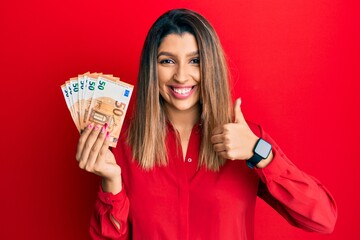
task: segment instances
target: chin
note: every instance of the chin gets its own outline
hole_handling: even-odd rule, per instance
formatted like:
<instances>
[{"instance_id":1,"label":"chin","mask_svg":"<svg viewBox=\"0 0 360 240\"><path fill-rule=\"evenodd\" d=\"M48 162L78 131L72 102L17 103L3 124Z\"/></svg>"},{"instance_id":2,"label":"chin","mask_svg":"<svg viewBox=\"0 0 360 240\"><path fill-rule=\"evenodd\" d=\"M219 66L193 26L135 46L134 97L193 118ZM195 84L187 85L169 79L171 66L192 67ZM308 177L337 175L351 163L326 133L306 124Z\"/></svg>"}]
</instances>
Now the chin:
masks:
<instances>
[{"instance_id":1,"label":"chin","mask_svg":"<svg viewBox=\"0 0 360 240\"><path fill-rule=\"evenodd\" d=\"M198 100L197 102L188 103L178 104L173 104L173 107L178 110L181 111L186 111L191 110L195 108L198 108L199 104Z\"/></svg>"}]
</instances>

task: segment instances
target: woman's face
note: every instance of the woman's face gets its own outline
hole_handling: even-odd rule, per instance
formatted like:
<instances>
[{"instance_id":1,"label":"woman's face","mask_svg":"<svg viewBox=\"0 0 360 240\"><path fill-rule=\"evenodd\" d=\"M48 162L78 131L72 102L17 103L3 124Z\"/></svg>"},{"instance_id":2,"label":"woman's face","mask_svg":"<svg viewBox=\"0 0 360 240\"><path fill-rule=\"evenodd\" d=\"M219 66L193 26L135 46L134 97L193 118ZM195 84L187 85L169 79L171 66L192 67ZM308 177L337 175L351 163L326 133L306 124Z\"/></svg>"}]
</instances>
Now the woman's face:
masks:
<instances>
[{"instance_id":1,"label":"woman's face","mask_svg":"<svg viewBox=\"0 0 360 240\"><path fill-rule=\"evenodd\" d=\"M172 34L167 35L163 40L158 49L157 62L157 67L160 93L165 101L165 106L170 110L186 111L192 109L198 105L200 93L200 63L198 47L195 37L189 33L183 33L182 35Z\"/></svg>"}]
</instances>

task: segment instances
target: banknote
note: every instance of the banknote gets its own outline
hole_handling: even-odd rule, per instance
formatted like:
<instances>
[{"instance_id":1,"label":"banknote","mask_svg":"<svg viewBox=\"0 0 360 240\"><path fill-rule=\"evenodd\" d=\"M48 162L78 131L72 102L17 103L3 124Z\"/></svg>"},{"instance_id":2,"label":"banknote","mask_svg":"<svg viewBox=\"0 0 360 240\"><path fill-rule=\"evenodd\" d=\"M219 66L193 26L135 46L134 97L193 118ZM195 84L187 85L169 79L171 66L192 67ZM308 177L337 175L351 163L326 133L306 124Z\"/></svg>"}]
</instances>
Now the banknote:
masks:
<instances>
[{"instance_id":1,"label":"banknote","mask_svg":"<svg viewBox=\"0 0 360 240\"><path fill-rule=\"evenodd\" d=\"M78 119L77 113L75 112L74 103L74 99L73 95L74 95L73 87L70 82L70 80L67 80L65 83L69 96L69 107L72 114L75 125L79 131L80 129L80 125Z\"/></svg>"},{"instance_id":2,"label":"banknote","mask_svg":"<svg viewBox=\"0 0 360 240\"><path fill-rule=\"evenodd\" d=\"M87 123L89 107L90 107L93 95L97 86L97 78L101 75L98 73L92 73L90 74L85 74L86 81L86 85L84 89L83 97L80 104L82 105L83 112L82 110L81 114L81 118L80 116L81 122L81 129L83 129L88 125Z\"/></svg>"},{"instance_id":3,"label":"banknote","mask_svg":"<svg viewBox=\"0 0 360 240\"><path fill-rule=\"evenodd\" d=\"M121 79L110 74L94 73L87 72L70 79L60 86L65 100L65 101L75 125L80 132L91 123L102 125L107 124L110 138L110 146L116 147L121 130L122 125L125 117L133 90L133 85L120 81Z\"/></svg>"},{"instance_id":4,"label":"banknote","mask_svg":"<svg viewBox=\"0 0 360 240\"><path fill-rule=\"evenodd\" d=\"M79 97L79 85L77 76L72 78L71 77L69 81L72 94L71 93L72 100L72 104L71 108L72 108L77 120L77 124L78 128L80 127L80 123L79 119L80 115L78 99Z\"/></svg>"},{"instance_id":5,"label":"banknote","mask_svg":"<svg viewBox=\"0 0 360 240\"><path fill-rule=\"evenodd\" d=\"M82 115L81 113L83 112L82 107L83 109L82 102L84 90L86 83L86 75L84 74L89 74L89 72L86 73L78 75L78 83L79 87L78 100L79 114L80 112L79 119L80 128L82 128L82 124L83 118L82 120Z\"/></svg>"},{"instance_id":6,"label":"banknote","mask_svg":"<svg viewBox=\"0 0 360 240\"><path fill-rule=\"evenodd\" d=\"M71 102L70 94L66 84L62 84L64 85L61 85L61 89L63 93L66 104L70 112L70 114L78 130L80 129L77 123L78 123L78 122L71 107L72 103Z\"/></svg>"},{"instance_id":7,"label":"banknote","mask_svg":"<svg viewBox=\"0 0 360 240\"><path fill-rule=\"evenodd\" d=\"M88 119L89 121L89 109L95 92L98 87L98 80L100 76L103 78L113 81L120 82L120 78L114 77L110 74L94 73L86 73L84 74L85 78L85 81L84 90L82 94L82 98L80 99L79 99L82 110L80 116L80 128L83 129L89 124ZM133 86L131 85L130 85L132 90Z\"/></svg>"}]
</instances>

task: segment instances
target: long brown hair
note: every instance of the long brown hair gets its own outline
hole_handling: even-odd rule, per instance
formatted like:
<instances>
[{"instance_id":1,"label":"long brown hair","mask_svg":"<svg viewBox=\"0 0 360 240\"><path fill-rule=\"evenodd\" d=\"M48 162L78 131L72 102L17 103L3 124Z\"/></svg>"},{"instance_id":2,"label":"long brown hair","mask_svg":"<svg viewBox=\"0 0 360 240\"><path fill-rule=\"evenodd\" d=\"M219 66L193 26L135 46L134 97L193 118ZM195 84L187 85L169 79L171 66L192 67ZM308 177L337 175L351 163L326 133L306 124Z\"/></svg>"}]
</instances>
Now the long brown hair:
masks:
<instances>
[{"instance_id":1,"label":"long brown hair","mask_svg":"<svg viewBox=\"0 0 360 240\"><path fill-rule=\"evenodd\" d=\"M170 34L182 34L186 32L194 35L198 45L200 61L200 73L201 77L200 86L201 92L200 96L202 131L202 138L200 150L199 165L204 165L211 170L218 170L220 166L224 164L225 160L217 155L210 140L212 131L215 127L230 122L232 117L230 92L229 87L229 76L228 69L222 48L216 32L207 20L199 14L190 10L184 9L171 10L160 16L150 29L147 35L143 48L141 56L137 87L137 94L133 118L130 124L128 139L129 144L132 148L133 156L139 163L141 167L148 170L152 168L156 165L166 165L168 160L165 142L167 128L166 127L166 117L163 106L163 100L159 93L159 85L157 77L157 58L158 48L165 37Z\"/></svg>"}]
</instances>

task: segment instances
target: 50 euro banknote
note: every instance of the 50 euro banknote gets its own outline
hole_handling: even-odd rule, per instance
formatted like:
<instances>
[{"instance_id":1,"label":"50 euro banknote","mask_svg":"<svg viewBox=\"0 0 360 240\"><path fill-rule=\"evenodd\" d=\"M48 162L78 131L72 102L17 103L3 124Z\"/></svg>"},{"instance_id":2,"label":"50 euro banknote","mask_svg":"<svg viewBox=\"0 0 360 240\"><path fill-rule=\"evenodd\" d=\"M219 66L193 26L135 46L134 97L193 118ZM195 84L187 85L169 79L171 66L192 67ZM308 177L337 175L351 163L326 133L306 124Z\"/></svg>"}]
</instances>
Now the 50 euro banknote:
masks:
<instances>
[{"instance_id":1,"label":"50 euro banknote","mask_svg":"<svg viewBox=\"0 0 360 240\"><path fill-rule=\"evenodd\" d=\"M111 75L104 75L100 73L87 73L77 76L77 81L72 78L61 86L67 106L77 128L80 132L91 123L101 125L108 124L107 130L109 133L110 146L116 147L126 113L133 90L133 86L123 82L118 78L114 77Z\"/></svg>"}]
</instances>

